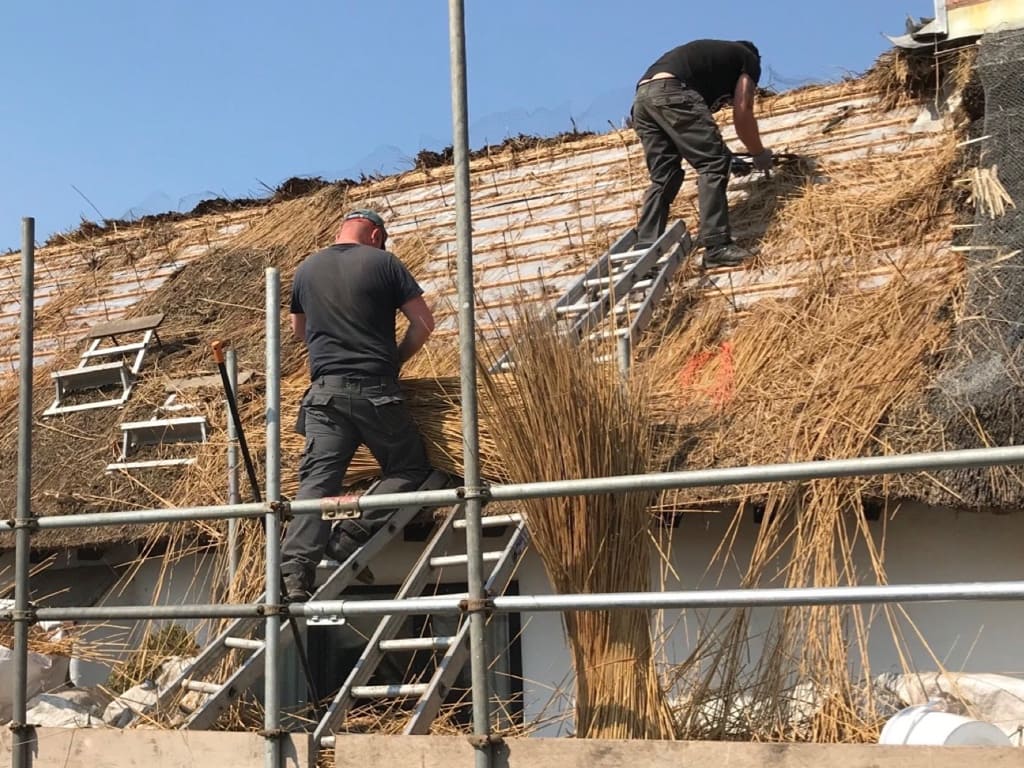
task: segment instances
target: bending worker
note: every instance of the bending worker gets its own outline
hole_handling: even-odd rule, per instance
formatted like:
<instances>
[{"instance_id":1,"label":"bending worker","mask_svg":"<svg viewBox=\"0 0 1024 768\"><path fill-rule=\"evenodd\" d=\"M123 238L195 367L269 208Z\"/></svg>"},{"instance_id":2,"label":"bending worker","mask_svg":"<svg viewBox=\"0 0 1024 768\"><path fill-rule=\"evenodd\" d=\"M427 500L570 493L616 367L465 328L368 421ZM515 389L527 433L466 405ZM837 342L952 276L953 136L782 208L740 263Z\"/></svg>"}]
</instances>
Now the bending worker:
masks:
<instances>
[{"instance_id":1,"label":"bending worker","mask_svg":"<svg viewBox=\"0 0 1024 768\"><path fill-rule=\"evenodd\" d=\"M307 257L296 271L291 296L291 330L308 348L311 383L303 397L296 430L306 438L300 465L298 499L318 499L339 494L347 468L358 446L365 444L382 468L378 494L416 490L431 472L422 436L408 413L398 381L400 366L420 350L434 329L434 317L415 278L396 256L385 250L387 235L383 219L373 211L357 210L345 215L334 244ZM285 598L293 603L307 600L313 589L317 565L325 552L342 563L384 525L394 510L364 511L362 519L341 521L334 530L317 515L300 515L290 522L281 548ZM401 311L410 322L401 344L396 342L396 311ZM373 580L365 571L363 580Z\"/></svg>"},{"instance_id":2,"label":"bending worker","mask_svg":"<svg viewBox=\"0 0 1024 768\"><path fill-rule=\"evenodd\" d=\"M706 246L702 264L707 268L738 265L751 255L732 241L726 192L732 157L711 114L731 100L736 134L751 154L754 168L767 171L772 165L773 153L762 144L753 105L761 72L760 54L752 42L703 39L677 47L662 55L644 74L637 86L632 112L632 124L642 144L651 180L645 195L637 233L640 246L653 244L665 230L671 205L685 177L680 161L684 159L698 171L699 244Z\"/></svg>"}]
</instances>

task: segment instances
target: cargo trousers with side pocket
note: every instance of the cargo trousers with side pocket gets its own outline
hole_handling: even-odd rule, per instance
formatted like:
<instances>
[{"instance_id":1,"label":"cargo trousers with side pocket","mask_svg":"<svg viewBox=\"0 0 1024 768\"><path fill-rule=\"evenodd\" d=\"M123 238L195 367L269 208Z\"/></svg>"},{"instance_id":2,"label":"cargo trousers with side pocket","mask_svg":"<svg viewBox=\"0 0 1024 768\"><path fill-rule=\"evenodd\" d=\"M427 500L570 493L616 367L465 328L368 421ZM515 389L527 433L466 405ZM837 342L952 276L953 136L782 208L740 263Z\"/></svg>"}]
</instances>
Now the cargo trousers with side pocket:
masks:
<instances>
[{"instance_id":1,"label":"cargo trousers with side pocket","mask_svg":"<svg viewBox=\"0 0 1024 768\"><path fill-rule=\"evenodd\" d=\"M388 377L345 376L321 376L313 381L302 400L296 431L306 438L299 469L298 500L316 499L340 495L345 474L354 454L360 445L366 445L381 467L382 479L374 493L393 493L418 489L431 471L422 437L405 404L402 391L397 381ZM308 590L312 588L317 565L323 557L331 531L331 523L315 515L297 515L289 524L282 546L282 570L286 578L299 578ZM334 534L331 555L337 559L350 556L388 522L394 509L366 511L360 519L342 521Z\"/></svg>"},{"instance_id":2,"label":"cargo trousers with side pocket","mask_svg":"<svg viewBox=\"0 0 1024 768\"><path fill-rule=\"evenodd\" d=\"M710 247L727 244L732 241L727 196L731 156L710 110L700 94L675 78L653 80L637 87L631 115L634 129L643 147L651 182L645 194L637 228L638 242L653 243L665 231L671 206L684 180L684 171L680 162L685 159L698 172L699 244Z\"/></svg>"}]
</instances>

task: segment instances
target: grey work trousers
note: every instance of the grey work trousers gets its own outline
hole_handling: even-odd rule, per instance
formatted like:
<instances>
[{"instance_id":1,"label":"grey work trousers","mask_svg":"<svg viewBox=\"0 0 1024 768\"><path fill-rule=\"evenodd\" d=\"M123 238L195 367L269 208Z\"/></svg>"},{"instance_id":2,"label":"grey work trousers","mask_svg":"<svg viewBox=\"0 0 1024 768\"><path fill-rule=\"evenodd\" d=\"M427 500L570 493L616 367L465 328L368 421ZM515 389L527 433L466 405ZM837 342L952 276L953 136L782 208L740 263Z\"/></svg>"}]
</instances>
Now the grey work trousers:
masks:
<instances>
[{"instance_id":1,"label":"grey work trousers","mask_svg":"<svg viewBox=\"0 0 1024 768\"><path fill-rule=\"evenodd\" d=\"M653 243L665 230L671 206L685 178L680 160L684 159L698 171L699 244L711 247L731 242L727 194L731 157L708 107L700 95L676 79L659 79L639 86L636 92L632 112L633 127L643 146L651 183L645 194L637 233L639 242Z\"/></svg>"},{"instance_id":2,"label":"grey work trousers","mask_svg":"<svg viewBox=\"0 0 1024 768\"><path fill-rule=\"evenodd\" d=\"M303 397L296 431L306 436L305 448L300 462L298 500L315 499L339 495L348 466L357 448L364 443L381 466L382 478L375 493L393 493L418 489L431 471L421 434L408 412L399 384L394 379L356 376L323 376L314 381ZM324 554L332 526L317 515L301 515L290 521L282 546L282 571L286 577L297 578L308 588L312 588L316 567ZM341 521L332 541L331 556L343 559L351 555L387 522L395 510L374 510L363 513L362 519Z\"/></svg>"}]
</instances>

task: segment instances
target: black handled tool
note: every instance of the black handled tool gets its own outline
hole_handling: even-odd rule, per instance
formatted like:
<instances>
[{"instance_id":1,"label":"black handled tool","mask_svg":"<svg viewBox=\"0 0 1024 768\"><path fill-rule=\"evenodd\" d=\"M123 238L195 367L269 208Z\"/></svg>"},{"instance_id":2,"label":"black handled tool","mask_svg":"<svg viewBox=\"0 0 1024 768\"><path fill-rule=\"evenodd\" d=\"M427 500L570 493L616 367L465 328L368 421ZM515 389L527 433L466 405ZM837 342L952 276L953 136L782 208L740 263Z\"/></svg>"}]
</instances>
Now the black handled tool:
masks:
<instances>
[{"instance_id":1,"label":"black handled tool","mask_svg":"<svg viewBox=\"0 0 1024 768\"><path fill-rule=\"evenodd\" d=\"M248 448L237 406L236 394L233 390L227 370L224 351L226 344L218 339L210 344L219 370L228 405L251 488L254 501L258 503L262 501L254 466ZM300 663L306 680L307 692L316 715L319 720L319 701L300 630L295 617L288 615L288 622L292 631ZM282 590L284 586L282 577Z\"/></svg>"}]
</instances>

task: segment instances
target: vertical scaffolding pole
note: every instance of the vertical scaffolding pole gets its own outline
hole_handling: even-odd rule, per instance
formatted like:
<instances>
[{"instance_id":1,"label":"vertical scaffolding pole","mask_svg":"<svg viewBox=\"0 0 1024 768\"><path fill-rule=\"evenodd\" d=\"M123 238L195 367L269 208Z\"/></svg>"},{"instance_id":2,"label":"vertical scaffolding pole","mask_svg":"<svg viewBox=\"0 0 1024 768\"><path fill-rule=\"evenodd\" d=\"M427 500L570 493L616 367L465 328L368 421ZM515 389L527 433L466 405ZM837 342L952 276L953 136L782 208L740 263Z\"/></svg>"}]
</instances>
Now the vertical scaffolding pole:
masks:
<instances>
[{"instance_id":1,"label":"vertical scaffolding pole","mask_svg":"<svg viewBox=\"0 0 1024 768\"><path fill-rule=\"evenodd\" d=\"M281 768L281 740L283 736L280 727L280 638L281 616L276 610L281 602L280 541L279 512L272 507L266 516L266 602L270 609L267 614L265 637L264 734L266 741L265 768ZM279 271L272 267L266 270L266 396L266 501L272 504L280 500L280 348Z\"/></svg>"},{"instance_id":2,"label":"vertical scaffolding pole","mask_svg":"<svg viewBox=\"0 0 1024 768\"><path fill-rule=\"evenodd\" d=\"M32 618L29 601L30 540L35 521L31 506L31 469L34 319L34 218L27 217L22 220L22 269L19 369L18 452L15 533L15 596L13 642L15 670L12 697L12 720L10 726L13 733L12 768L31 768L34 730L26 723L27 717L28 634Z\"/></svg>"},{"instance_id":3,"label":"vertical scaffolding pole","mask_svg":"<svg viewBox=\"0 0 1024 768\"><path fill-rule=\"evenodd\" d=\"M228 446L227 453L228 475L227 479L228 489L228 504L240 504L237 437L235 425L229 411L227 421ZM228 573L229 587L237 573L240 562L240 550L238 536L239 519L231 518L228 522ZM226 365L229 383L237 399L237 360L234 348L228 348L226 352Z\"/></svg>"},{"instance_id":4,"label":"vertical scaffolding pole","mask_svg":"<svg viewBox=\"0 0 1024 768\"><path fill-rule=\"evenodd\" d=\"M487 618L484 607L481 519L483 495L480 475L475 337L475 310L472 254L465 27L464 0L449 0L449 25L456 221L458 303L466 532L468 567L468 588L470 656L472 684L473 738L476 768L491 768L493 754L491 736L491 707L487 663Z\"/></svg>"},{"instance_id":5,"label":"vertical scaffolding pole","mask_svg":"<svg viewBox=\"0 0 1024 768\"><path fill-rule=\"evenodd\" d=\"M628 331L617 336L617 355L620 374L626 379L629 375L631 364L631 337Z\"/></svg>"}]
</instances>

